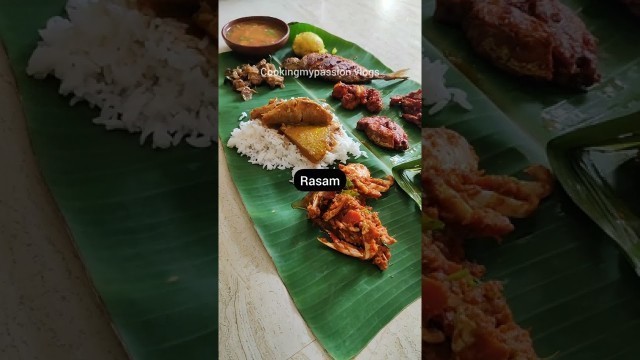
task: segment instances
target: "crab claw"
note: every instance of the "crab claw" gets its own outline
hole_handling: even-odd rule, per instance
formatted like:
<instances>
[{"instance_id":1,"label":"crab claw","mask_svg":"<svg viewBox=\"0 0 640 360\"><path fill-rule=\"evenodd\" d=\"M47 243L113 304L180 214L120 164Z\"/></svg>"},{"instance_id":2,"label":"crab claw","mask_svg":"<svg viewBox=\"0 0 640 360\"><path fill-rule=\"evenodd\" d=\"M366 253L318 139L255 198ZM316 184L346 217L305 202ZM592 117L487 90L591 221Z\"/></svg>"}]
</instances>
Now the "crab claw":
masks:
<instances>
[{"instance_id":1,"label":"crab claw","mask_svg":"<svg viewBox=\"0 0 640 360\"><path fill-rule=\"evenodd\" d=\"M371 232L371 227L365 221L362 225L363 242L364 248L364 252L363 259L367 260L372 258L378 251L378 245L375 240L369 235Z\"/></svg>"},{"instance_id":2,"label":"crab claw","mask_svg":"<svg viewBox=\"0 0 640 360\"><path fill-rule=\"evenodd\" d=\"M329 231L328 233L332 241L329 241L325 238L319 237L318 240L322 243L330 248L335 250L346 255L361 259L365 258L362 250L347 242L343 241L339 239Z\"/></svg>"},{"instance_id":3,"label":"crab claw","mask_svg":"<svg viewBox=\"0 0 640 360\"><path fill-rule=\"evenodd\" d=\"M373 260L373 263L379 267L383 271L387 269L391 255L389 249L385 246L381 248L381 249L376 255Z\"/></svg>"}]
</instances>

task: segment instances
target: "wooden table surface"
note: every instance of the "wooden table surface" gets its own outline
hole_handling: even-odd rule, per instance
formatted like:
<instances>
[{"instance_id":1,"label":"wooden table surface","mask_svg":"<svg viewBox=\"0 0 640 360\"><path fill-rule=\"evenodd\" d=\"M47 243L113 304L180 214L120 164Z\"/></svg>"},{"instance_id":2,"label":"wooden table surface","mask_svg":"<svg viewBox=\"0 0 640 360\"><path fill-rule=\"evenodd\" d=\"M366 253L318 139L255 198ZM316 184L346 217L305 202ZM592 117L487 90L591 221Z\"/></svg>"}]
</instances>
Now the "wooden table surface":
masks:
<instances>
[{"instance_id":1,"label":"wooden table surface","mask_svg":"<svg viewBox=\"0 0 640 360\"><path fill-rule=\"evenodd\" d=\"M220 143L219 148L219 202L220 206L219 253L220 282L219 289L219 342L221 359L322 359L329 358L306 325L291 299L253 226L230 176ZM298 21L311 23L361 46L373 54L393 70L410 67L409 76L420 82L421 70L421 3L415 0L364 0L298 1L257 1L220 1L219 6L219 27L238 17L254 15L270 15L286 21ZM420 300L410 305L380 332L357 358L362 359L419 359L421 343ZM230 51L221 37L219 52Z\"/></svg>"}]
</instances>

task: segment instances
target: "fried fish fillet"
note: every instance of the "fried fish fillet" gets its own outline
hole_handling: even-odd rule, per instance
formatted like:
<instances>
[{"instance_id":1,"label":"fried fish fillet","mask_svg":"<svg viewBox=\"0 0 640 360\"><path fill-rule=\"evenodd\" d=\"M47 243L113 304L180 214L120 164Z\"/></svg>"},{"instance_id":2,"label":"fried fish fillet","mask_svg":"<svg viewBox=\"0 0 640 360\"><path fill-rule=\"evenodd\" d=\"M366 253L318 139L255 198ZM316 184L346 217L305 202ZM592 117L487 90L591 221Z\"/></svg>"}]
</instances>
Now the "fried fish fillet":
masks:
<instances>
[{"instance_id":1,"label":"fried fish fillet","mask_svg":"<svg viewBox=\"0 0 640 360\"><path fill-rule=\"evenodd\" d=\"M376 144L384 148L394 150L399 150L403 151L409 148L408 136L402 127L389 118L384 116L373 116L371 117L364 117L357 122L356 129L364 131L368 138L372 140Z\"/></svg>"},{"instance_id":2,"label":"fried fish fillet","mask_svg":"<svg viewBox=\"0 0 640 360\"><path fill-rule=\"evenodd\" d=\"M331 112L317 102L305 97L286 100L271 99L267 105L253 109L250 114L252 119L260 119L266 126L273 127L279 127L283 124L292 125L329 125L333 120L333 116Z\"/></svg>"},{"instance_id":3,"label":"fried fish fillet","mask_svg":"<svg viewBox=\"0 0 640 360\"><path fill-rule=\"evenodd\" d=\"M601 77L597 68L597 39L592 35L579 17L569 8L557 0L438 0L434 17L441 22L460 25L476 52L507 72L544 81L549 81L575 88L585 88L599 81Z\"/></svg>"},{"instance_id":4,"label":"fried fish fillet","mask_svg":"<svg viewBox=\"0 0 640 360\"><path fill-rule=\"evenodd\" d=\"M354 61L339 56L326 53L310 53L301 58L292 57L284 60L283 65L286 70L305 70L313 72L323 79L335 82L341 81L345 83L363 83L378 79L384 80L407 79L406 70L402 70L389 74L382 74L365 68Z\"/></svg>"}]
</instances>

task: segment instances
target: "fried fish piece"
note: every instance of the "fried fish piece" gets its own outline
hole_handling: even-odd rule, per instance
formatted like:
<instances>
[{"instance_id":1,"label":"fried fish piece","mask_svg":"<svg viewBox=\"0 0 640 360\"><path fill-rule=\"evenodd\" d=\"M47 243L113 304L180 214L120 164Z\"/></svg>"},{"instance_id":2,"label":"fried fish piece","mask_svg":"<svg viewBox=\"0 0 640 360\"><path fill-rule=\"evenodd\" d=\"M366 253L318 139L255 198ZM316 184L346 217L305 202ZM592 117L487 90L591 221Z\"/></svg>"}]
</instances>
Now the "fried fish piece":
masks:
<instances>
[{"instance_id":1,"label":"fried fish piece","mask_svg":"<svg viewBox=\"0 0 640 360\"><path fill-rule=\"evenodd\" d=\"M301 97L288 100L271 99L267 105L252 110L250 115L252 119L260 119L264 125L271 127L279 127L283 124L292 125L329 125L333 120L333 114L323 106L316 102L306 97Z\"/></svg>"},{"instance_id":2,"label":"fried fish piece","mask_svg":"<svg viewBox=\"0 0 640 360\"><path fill-rule=\"evenodd\" d=\"M372 140L376 144L384 148L394 150L399 150L403 151L409 149L408 137L405 131L399 125L389 118L384 116L374 116L370 117L364 117L357 122L356 129L364 131L368 138Z\"/></svg>"},{"instance_id":3,"label":"fried fish piece","mask_svg":"<svg viewBox=\"0 0 640 360\"><path fill-rule=\"evenodd\" d=\"M386 80L405 79L409 78L405 74L407 69L400 70L389 74L381 74L375 71L369 70L353 61L339 56L326 53L311 53L299 58L293 57L285 59L283 63L283 67L288 70L306 70L316 74L323 79L335 82L341 81L345 83L364 83L376 79Z\"/></svg>"},{"instance_id":4,"label":"fried fish piece","mask_svg":"<svg viewBox=\"0 0 640 360\"><path fill-rule=\"evenodd\" d=\"M253 119L261 119L263 114L264 114L272 110L276 107L284 102L284 100L275 98L274 99L270 99L268 103L267 104L253 109L250 113L250 118Z\"/></svg>"},{"instance_id":5,"label":"fried fish piece","mask_svg":"<svg viewBox=\"0 0 640 360\"><path fill-rule=\"evenodd\" d=\"M475 51L498 67L510 73L544 81L551 81L569 87L582 89L597 83L601 77L597 68L597 39L592 35L579 17L569 8L557 0L495 0L491 1L473 0L437 0L436 10L434 16L439 21L461 26Z\"/></svg>"}]
</instances>

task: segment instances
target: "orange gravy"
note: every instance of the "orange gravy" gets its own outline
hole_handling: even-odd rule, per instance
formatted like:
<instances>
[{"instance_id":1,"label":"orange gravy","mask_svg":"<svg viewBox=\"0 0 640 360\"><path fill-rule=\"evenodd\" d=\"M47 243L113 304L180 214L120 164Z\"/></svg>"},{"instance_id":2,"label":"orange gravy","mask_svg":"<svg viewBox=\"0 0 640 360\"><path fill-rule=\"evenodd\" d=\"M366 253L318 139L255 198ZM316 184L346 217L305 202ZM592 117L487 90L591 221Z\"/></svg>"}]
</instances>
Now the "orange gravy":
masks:
<instances>
[{"instance_id":1,"label":"orange gravy","mask_svg":"<svg viewBox=\"0 0 640 360\"><path fill-rule=\"evenodd\" d=\"M285 32L264 21L258 20L251 20L231 25L226 34L226 36L233 42L247 46L257 46L274 44L284 36Z\"/></svg>"}]
</instances>

